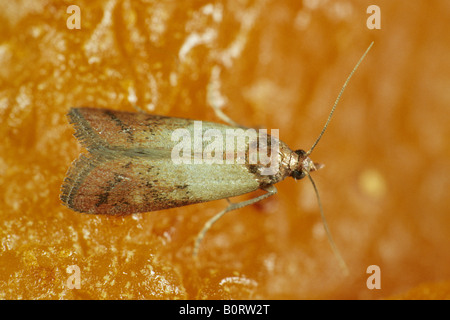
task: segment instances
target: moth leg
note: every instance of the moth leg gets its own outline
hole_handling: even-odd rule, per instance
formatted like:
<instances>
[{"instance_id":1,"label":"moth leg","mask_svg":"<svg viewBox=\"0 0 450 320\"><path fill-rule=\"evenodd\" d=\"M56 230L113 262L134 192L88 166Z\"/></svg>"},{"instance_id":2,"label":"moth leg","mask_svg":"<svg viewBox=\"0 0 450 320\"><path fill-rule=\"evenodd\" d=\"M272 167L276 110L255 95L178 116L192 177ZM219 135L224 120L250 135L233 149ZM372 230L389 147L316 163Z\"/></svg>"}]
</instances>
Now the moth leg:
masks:
<instances>
[{"instance_id":1,"label":"moth leg","mask_svg":"<svg viewBox=\"0 0 450 320\"><path fill-rule=\"evenodd\" d=\"M239 124L226 115L219 107L213 104L212 107L217 117L221 119L223 121L231 126L235 127L246 128L246 127Z\"/></svg>"},{"instance_id":2,"label":"moth leg","mask_svg":"<svg viewBox=\"0 0 450 320\"><path fill-rule=\"evenodd\" d=\"M251 199L244 201L236 203L232 203L227 199L229 203L228 207L214 216L209 220L205 224L203 228L199 233L196 238L194 247L193 252L193 256L196 257L201 243L206 233L212 226L216 222L226 213L233 210L239 209L246 206L256 203L269 197L276 194L277 190L275 186L272 185L263 189L268 192L267 193Z\"/></svg>"},{"instance_id":3,"label":"moth leg","mask_svg":"<svg viewBox=\"0 0 450 320\"><path fill-rule=\"evenodd\" d=\"M133 108L135 108L138 113L148 114L148 112L144 109L139 106L140 105L135 104L134 103Z\"/></svg>"},{"instance_id":4,"label":"moth leg","mask_svg":"<svg viewBox=\"0 0 450 320\"><path fill-rule=\"evenodd\" d=\"M211 106L217 117L229 125L234 127L247 128L247 127L241 125L233 120L225 114L222 110L223 105L226 103L226 98L221 94L220 89L221 84L220 79L220 66L216 66L212 69L210 81L207 90L207 100L209 105Z\"/></svg>"}]
</instances>

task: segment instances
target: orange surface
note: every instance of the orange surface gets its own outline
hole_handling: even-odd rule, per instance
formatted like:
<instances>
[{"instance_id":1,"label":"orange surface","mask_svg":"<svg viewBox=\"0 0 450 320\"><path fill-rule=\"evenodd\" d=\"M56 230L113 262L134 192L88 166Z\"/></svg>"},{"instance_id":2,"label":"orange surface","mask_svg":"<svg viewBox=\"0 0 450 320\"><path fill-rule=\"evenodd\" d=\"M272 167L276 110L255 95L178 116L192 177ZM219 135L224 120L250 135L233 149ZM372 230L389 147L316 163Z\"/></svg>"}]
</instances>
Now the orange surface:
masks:
<instances>
[{"instance_id":1,"label":"orange surface","mask_svg":"<svg viewBox=\"0 0 450 320\"><path fill-rule=\"evenodd\" d=\"M444 35L450 10L446 1L430 3L423 1L411 6L402 2L378 1L381 11L381 30L369 30L366 25L368 1L291 1L171 1L149 4L127 0L123 1L78 1L81 11L81 30L70 30L66 26L68 2L57 1L7 2L0 17L0 178L0 298L11 299L255 299L344 298L363 299L394 298L406 299L449 298L450 264L449 163L450 44ZM235 120L247 126L280 129L280 138L294 148L309 148L319 133L335 98L350 70L373 39L376 43L346 90L330 127L311 158L327 166L314 174L333 236L351 271L346 278L339 268L323 230L311 183L289 179L277 185L279 193L266 201L226 215L206 235L196 264L191 257L192 244L203 223L226 205L226 200L119 218L78 214L60 205L59 188L71 161L84 151L77 142L65 116L70 106L92 106L134 111L135 104L150 113L218 121L208 103L225 101L224 111ZM381 289L368 290L366 268L377 264L381 271ZM80 270L81 289L69 289L67 267L75 264Z\"/></svg>"}]
</instances>

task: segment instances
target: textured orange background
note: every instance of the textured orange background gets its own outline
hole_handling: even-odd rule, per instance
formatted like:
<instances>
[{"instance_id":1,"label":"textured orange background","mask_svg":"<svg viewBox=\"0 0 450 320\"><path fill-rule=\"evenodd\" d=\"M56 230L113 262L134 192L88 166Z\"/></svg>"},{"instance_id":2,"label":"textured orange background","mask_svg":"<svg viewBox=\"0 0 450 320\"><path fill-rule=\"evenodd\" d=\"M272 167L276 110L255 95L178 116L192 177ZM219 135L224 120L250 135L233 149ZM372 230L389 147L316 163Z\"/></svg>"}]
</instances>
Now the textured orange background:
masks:
<instances>
[{"instance_id":1,"label":"textured orange background","mask_svg":"<svg viewBox=\"0 0 450 320\"><path fill-rule=\"evenodd\" d=\"M450 298L449 201L450 174L449 149L450 64L447 32L450 7L448 1L376 1L381 9L381 30L369 30L366 25L368 1L159 1L149 4L139 1L76 1L81 10L81 30L69 30L66 26L68 1L4 1L0 21L0 299L189 299L408 298ZM226 214L206 236L196 264L191 259L192 242L205 221L227 205L224 200L187 207L118 218L77 214L59 204L59 188L71 161L84 151L72 135L73 131L65 116L69 107L85 105L135 111L135 104L150 113L218 121L208 103L226 99L224 111L242 125L280 129L280 138L294 149L311 147L348 73L372 40L376 43L348 87L325 136L311 157L327 167L314 174L333 236L349 266L350 276L342 275L323 230L311 183L289 179L277 185L279 194L254 206ZM366 268L371 264L381 267L381 290L368 290ZM81 271L81 289L68 289L66 267L77 264Z\"/></svg>"}]
</instances>

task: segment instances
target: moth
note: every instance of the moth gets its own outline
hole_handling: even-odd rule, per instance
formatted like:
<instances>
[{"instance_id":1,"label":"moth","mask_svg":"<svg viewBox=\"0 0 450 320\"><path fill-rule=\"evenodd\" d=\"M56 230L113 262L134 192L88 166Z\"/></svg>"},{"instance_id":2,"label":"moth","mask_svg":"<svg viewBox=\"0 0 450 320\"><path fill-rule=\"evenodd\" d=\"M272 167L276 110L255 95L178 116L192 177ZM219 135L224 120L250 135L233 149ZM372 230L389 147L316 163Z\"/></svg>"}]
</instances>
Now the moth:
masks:
<instances>
[{"instance_id":1,"label":"moth","mask_svg":"<svg viewBox=\"0 0 450 320\"><path fill-rule=\"evenodd\" d=\"M70 109L68 116L69 120L75 127L75 136L88 151L73 162L62 185L61 199L63 204L74 211L93 214L123 215L160 210L221 199L226 199L261 189L266 193L246 201L231 203L207 222L196 238L193 254L197 255L200 244L208 229L227 212L253 204L277 193L275 184L290 176L297 180L308 177L312 183L317 195L324 225L335 253L342 260L328 230L318 192L310 173L323 167L312 161L309 156L323 135L344 90L351 77L373 44L372 43L351 72L339 94L322 131L309 151L299 150L293 151L282 141L264 132L244 140L240 147L236 145L222 150L215 148L209 152L204 152L211 142L212 138L195 141L196 134L202 137L208 132L224 137L231 131L238 132L234 137L242 138L244 130L233 123L223 124L203 121L199 130L196 120L122 111L84 107ZM272 161L263 163L250 160L250 152L261 147L263 152L258 157L271 151ZM174 132L182 133L179 137L186 138L185 143L180 146L180 141L174 138ZM201 157L207 155L206 159L194 157L199 149ZM188 152L182 147L193 147L194 152ZM194 136L194 140L188 140L189 136Z\"/></svg>"}]
</instances>

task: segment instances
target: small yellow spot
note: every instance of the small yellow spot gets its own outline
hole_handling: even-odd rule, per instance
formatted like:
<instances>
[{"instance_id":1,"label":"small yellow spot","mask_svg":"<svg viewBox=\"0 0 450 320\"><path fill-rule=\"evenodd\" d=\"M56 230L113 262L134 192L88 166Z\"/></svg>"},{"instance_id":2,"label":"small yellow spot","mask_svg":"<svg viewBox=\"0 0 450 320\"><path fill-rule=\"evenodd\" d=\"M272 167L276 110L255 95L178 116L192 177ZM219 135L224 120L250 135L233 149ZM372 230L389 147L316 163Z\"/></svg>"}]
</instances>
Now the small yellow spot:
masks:
<instances>
[{"instance_id":1,"label":"small yellow spot","mask_svg":"<svg viewBox=\"0 0 450 320\"><path fill-rule=\"evenodd\" d=\"M363 191L365 193L372 198L379 199L385 195L387 188L385 179L383 175L378 171L374 169L368 169L360 174L359 179L359 183L360 187Z\"/></svg>"}]
</instances>

